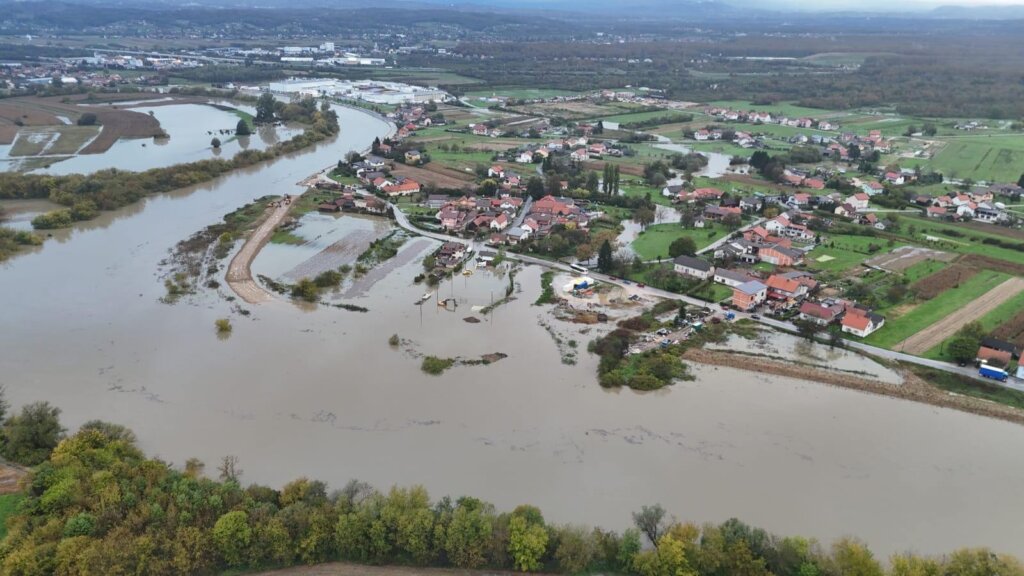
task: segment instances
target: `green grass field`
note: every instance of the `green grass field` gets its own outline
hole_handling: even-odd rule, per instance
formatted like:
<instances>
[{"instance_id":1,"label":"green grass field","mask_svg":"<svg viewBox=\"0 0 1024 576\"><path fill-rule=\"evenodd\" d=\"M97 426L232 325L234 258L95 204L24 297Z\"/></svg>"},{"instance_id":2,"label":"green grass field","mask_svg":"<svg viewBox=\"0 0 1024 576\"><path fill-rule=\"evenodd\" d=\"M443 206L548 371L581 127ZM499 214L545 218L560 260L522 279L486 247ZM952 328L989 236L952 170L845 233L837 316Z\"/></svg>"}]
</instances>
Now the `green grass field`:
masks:
<instances>
[{"instance_id":1,"label":"green grass field","mask_svg":"<svg viewBox=\"0 0 1024 576\"><path fill-rule=\"evenodd\" d=\"M669 259L669 245L678 238L688 237L693 239L698 250L729 234L728 228L718 225L697 229L686 229L675 223L668 223L649 226L646 230L637 237L632 244L633 251L644 260Z\"/></svg>"},{"instance_id":2,"label":"green grass field","mask_svg":"<svg viewBox=\"0 0 1024 576\"><path fill-rule=\"evenodd\" d=\"M981 232L934 220L921 217L904 217L900 234L909 239L914 243L947 251L969 254L977 254L1001 259L1020 264L1024 264L1024 252L980 243L985 238L1001 239L1006 240L1004 236L1000 235L998 227L993 227L993 233ZM929 242L924 236L939 238L940 242ZM950 230L962 233L959 237L949 234ZM912 225L916 231L911 239L909 230Z\"/></svg>"},{"instance_id":3,"label":"green grass field","mask_svg":"<svg viewBox=\"0 0 1024 576\"><path fill-rule=\"evenodd\" d=\"M23 499L25 495L19 494L7 494L5 495L0 495L0 541L6 536L7 532L6 521L16 510L18 505Z\"/></svg>"},{"instance_id":4,"label":"green grass field","mask_svg":"<svg viewBox=\"0 0 1024 576\"><path fill-rule=\"evenodd\" d=\"M934 324L1009 278L1008 274L990 271L982 271L956 288L952 288L932 299L920 304L905 314L895 318L887 318L885 327L867 338L864 342L881 347L890 348L896 344Z\"/></svg>"},{"instance_id":5,"label":"green grass field","mask_svg":"<svg viewBox=\"0 0 1024 576\"><path fill-rule=\"evenodd\" d=\"M953 137L948 138L945 147L928 162L927 166L941 172L948 177L996 182L1016 182L1024 168L1024 134L1006 135Z\"/></svg>"},{"instance_id":6,"label":"green grass field","mask_svg":"<svg viewBox=\"0 0 1024 576\"><path fill-rule=\"evenodd\" d=\"M948 263L935 260L926 260L917 263L907 268L903 273L909 284L912 283L937 272L949 266Z\"/></svg>"}]
</instances>

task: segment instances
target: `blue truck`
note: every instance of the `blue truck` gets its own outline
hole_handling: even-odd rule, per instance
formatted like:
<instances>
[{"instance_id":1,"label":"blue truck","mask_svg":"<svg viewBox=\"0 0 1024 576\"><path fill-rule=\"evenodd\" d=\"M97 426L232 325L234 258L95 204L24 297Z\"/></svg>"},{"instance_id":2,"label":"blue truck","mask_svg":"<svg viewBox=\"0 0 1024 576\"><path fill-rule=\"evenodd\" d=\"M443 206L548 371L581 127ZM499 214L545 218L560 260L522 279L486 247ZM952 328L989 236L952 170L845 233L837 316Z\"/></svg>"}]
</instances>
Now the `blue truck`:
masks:
<instances>
[{"instance_id":1,"label":"blue truck","mask_svg":"<svg viewBox=\"0 0 1024 576\"><path fill-rule=\"evenodd\" d=\"M1002 369L982 364L979 369L979 374L980 376L1006 382L1008 378L1008 373Z\"/></svg>"}]
</instances>

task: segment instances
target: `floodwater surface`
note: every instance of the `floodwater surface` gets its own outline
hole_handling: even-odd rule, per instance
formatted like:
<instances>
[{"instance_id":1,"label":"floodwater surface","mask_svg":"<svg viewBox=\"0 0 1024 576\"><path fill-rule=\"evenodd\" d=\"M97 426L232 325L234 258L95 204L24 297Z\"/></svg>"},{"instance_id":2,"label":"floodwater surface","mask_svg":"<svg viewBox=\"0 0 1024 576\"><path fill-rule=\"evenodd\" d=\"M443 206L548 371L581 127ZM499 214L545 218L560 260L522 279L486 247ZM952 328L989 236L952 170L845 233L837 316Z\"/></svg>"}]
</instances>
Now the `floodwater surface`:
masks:
<instances>
[{"instance_id":1,"label":"floodwater surface","mask_svg":"<svg viewBox=\"0 0 1024 576\"><path fill-rule=\"evenodd\" d=\"M104 153L67 156L43 156L8 158L10 147L0 147L0 170L16 170L25 162L51 162L47 165L32 172L60 175L78 173L86 174L109 168L138 171L213 158L229 159L239 152L248 149L262 150L302 132L299 126L258 126L251 136L234 137L239 115L204 104L172 104L167 105L131 107L133 111L154 116L170 138L119 139ZM215 136L223 143L215 150L210 143ZM220 102L250 112L251 107Z\"/></svg>"},{"instance_id":2,"label":"floodwater surface","mask_svg":"<svg viewBox=\"0 0 1024 576\"><path fill-rule=\"evenodd\" d=\"M458 276L435 289L434 299L414 306L428 289L412 280L423 268L416 258L394 267L350 302L369 309L365 314L328 307L300 308L281 300L253 308L250 318L230 312L235 305L209 293L170 306L158 302L164 291L158 265L175 243L259 195L297 192L295 183L388 132L388 125L360 111L342 110L340 137L303 153L244 170L202 186L156 197L73 230L67 239L0 265L0 372L13 405L47 399L63 409L63 422L71 429L94 417L121 423L135 429L146 452L179 464L198 456L212 468L223 455L239 456L244 480L277 486L300 475L323 479L336 488L355 477L379 486L424 484L434 496L473 494L507 509L526 502L540 506L549 520L624 528L641 505L659 502L680 519L718 522L734 516L776 532L828 539L857 534L882 554L902 550L939 552L966 545L983 545L1024 556L1020 519L1024 516L1024 428L1001 421L813 383L715 367L693 367L697 379L651 394L602 390L595 382L596 359L584 351L591 335L583 325L562 326L579 343L579 365L567 366L542 322L553 322L548 308L532 305L540 291L540 269L528 266L515 275L513 299L476 324L463 321L476 309L502 297L510 279L508 269ZM458 366L435 378L419 371L422 354L473 359L496 351L509 356L489 366ZM213 320L230 316L235 326L230 338L218 340ZM437 306L440 298L454 298L457 308ZM397 349L387 344L393 333L404 341Z\"/></svg>"}]
</instances>

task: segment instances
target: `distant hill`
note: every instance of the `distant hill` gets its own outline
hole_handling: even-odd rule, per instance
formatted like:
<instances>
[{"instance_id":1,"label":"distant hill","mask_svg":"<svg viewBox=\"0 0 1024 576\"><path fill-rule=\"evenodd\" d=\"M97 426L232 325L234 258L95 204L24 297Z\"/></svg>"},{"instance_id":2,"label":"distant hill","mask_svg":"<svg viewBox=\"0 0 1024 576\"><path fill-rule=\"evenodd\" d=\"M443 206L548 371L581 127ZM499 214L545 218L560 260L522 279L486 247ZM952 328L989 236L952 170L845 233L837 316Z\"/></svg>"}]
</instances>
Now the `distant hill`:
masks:
<instances>
[{"instance_id":1,"label":"distant hill","mask_svg":"<svg viewBox=\"0 0 1024 576\"><path fill-rule=\"evenodd\" d=\"M938 7L928 13L932 17L949 19L982 20L1024 19L1024 5L1008 6L993 5L989 6L961 6L949 5Z\"/></svg>"}]
</instances>

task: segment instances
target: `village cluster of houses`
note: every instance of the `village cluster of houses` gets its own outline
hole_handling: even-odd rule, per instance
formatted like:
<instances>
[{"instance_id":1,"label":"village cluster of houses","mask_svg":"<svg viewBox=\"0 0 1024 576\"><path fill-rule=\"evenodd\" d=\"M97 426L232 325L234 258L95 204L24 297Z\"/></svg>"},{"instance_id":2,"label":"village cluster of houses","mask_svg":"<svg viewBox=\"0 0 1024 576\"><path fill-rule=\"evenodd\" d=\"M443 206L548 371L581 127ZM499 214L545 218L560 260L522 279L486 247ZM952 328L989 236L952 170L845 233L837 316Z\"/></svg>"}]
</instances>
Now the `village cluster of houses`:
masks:
<instances>
[{"instance_id":1,"label":"village cluster of houses","mask_svg":"<svg viewBox=\"0 0 1024 576\"><path fill-rule=\"evenodd\" d=\"M991 223L1005 222L1009 217L1003 204L994 201L994 194L991 190L964 192L952 195L944 195L936 197L923 195L916 197L914 202L923 207L925 216L932 218L948 218L962 220L973 220Z\"/></svg>"},{"instance_id":2,"label":"village cluster of houses","mask_svg":"<svg viewBox=\"0 0 1024 576\"><path fill-rule=\"evenodd\" d=\"M373 196L356 194L350 191L346 191L332 201L322 203L318 205L318 210L322 212L335 212L344 211L359 212L377 215L383 215L387 213L387 204L382 200Z\"/></svg>"},{"instance_id":3,"label":"village cluster of houses","mask_svg":"<svg viewBox=\"0 0 1024 576\"><path fill-rule=\"evenodd\" d=\"M445 125L445 121L443 115L438 113L432 113L427 109L426 105L418 104L406 104L387 114L387 118L393 121L398 127L397 138L401 139L415 134L416 130L420 128L428 128L432 126Z\"/></svg>"},{"instance_id":4,"label":"village cluster of houses","mask_svg":"<svg viewBox=\"0 0 1024 576\"><path fill-rule=\"evenodd\" d=\"M848 300L834 298L818 299L812 298L819 286L811 273L803 271L791 271L771 274L766 277L747 269L717 267L712 263L699 257L681 256L674 260L674 271L685 276L719 283L732 289L731 303L734 308L744 311L763 309L776 313L797 309L801 319L811 321L823 326L840 323L842 331L864 338L883 326L886 319L864 306ZM776 250L775 246L761 249ZM796 264L779 264L784 267Z\"/></svg>"},{"instance_id":5,"label":"village cluster of houses","mask_svg":"<svg viewBox=\"0 0 1024 576\"><path fill-rule=\"evenodd\" d=\"M499 233L505 231L514 220L523 203L522 198L508 195L492 198L465 196L456 199L443 195L430 195L424 203L427 207L438 210L435 217L444 231L458 233L475 233L481 230L487 230Z\"/></svg>"},{"instance_id":6,"label":"village cluster of houses","mask_svg":"<svg viewBox=\"0 0 1024 576\"><path fill-rule=\"evenodd\" d=\"M792 127L810 129L817 129L823 131L835 131L839 129L839 125L833 122L806 117L796 118L791 118L784 116L774 116L770 113L752 110L747 111L718 107L710 107L705 109L705 113L720 121L759 124L775 124Z\"/></svg>"},{"instance_id":7,"label":"village cluster of houses","mask_svg":"<svg viewBox=\"0 0 1024 576\"><path fill-rule=\"evenodd\" d=\"M615 145L614 141L590 142L589 138L585 136L579 137L570 137L559 140L554 140L541 144L533 144L524 146L513 152L513 158L516 163L527 164L542 161L550 155L568 151L570 159L575 162L582 162L594 159L600 159L606 156L619 157L623 156L623 150Z\"/></svg>"},{"instance_id":8,"label":"village cluster of houses","mask_svg":"<svg viewBox=\"0 0 1024 576\"><path fill-rule=\"evenodd\" d=\"M487 242L492 246L505 245L516 245L531 238L541 238L548 235L555 226L560 225L569 228L587 229L591 220L596 217L596 213L588 212L585 205L574 199L566 197L548 195L531 203L528 211L524 216L521 224L512 226L503 232L492 234Z\"/></svg>"}]
</instances>

